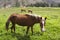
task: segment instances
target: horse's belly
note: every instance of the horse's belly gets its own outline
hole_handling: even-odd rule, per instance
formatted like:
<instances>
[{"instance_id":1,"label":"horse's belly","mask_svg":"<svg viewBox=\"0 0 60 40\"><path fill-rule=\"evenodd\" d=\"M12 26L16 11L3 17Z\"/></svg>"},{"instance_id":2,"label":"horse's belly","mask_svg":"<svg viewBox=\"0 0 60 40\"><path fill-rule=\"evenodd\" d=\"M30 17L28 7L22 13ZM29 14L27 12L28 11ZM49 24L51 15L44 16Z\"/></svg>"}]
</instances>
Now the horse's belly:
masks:
<instances>
[{"instance_id":1,"label":"horse's belly","mask_svg":"<svg viewBox=\"0 0 60 40\"><path fill-rule=\"evenodd\" d=\"M34 23L24 22L20 22L16 24L19 24L17 25L24 26L30 26Z\"/></svg>"},{"instance_id":2,"label":"horse's belly","mask_svg":"<svg viewBox=\"0 0 60 40\"><path fill-rule=\"evenodd\" d=\"M33 24L34 23L31 19L27 18L29 19L25 18L21 18L20 20L19 18L17 22L15 22L19 25L24 26L29 26Z\"/></svg>"},{"instance_id":3,"label":"horse's belly","mask_svg":"<svg viewBox=\"0 0 60 40\"><path fill-rule=\"evenodd\" d=\"M28 24L26 24L22 23L24 24L20 23L17 25L24 26L28 26Z\"/></svg>"}]
</instances>

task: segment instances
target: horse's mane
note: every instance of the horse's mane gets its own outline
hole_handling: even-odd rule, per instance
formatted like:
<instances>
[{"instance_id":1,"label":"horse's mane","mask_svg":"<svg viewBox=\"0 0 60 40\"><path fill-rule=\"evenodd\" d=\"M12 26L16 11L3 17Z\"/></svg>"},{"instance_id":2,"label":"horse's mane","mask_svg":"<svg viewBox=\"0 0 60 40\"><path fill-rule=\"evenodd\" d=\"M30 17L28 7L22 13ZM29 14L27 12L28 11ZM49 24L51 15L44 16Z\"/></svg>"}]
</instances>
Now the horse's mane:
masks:
<instances>
[{"instance_id":1,"label":"horse's mane","mask_svg":"<svg viewBox=\"0 0 60 40\"><path fill-rule=\"evenodd\" d=\"M40 15L34 14L28 14L26 15L37 17L42 17Z\"/></svg>"}]
</instances>

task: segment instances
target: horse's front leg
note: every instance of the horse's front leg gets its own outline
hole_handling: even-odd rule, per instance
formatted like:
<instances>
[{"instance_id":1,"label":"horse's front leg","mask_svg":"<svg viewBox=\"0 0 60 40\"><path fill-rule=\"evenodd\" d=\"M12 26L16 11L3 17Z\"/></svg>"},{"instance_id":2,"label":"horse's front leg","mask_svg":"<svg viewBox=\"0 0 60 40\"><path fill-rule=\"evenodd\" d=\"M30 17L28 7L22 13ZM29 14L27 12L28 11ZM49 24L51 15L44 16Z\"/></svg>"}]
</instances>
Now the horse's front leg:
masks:
<instances>
[{"instance_id":1,"label":"horse's front leg","mask_svg":"<svg viewBox=\"0 0 60 40\"><path fill-rule=\"evenodd\" d=\"M14 34L15 32L15 23L13 27L14 27Z\"/></svg>"},{"instance_id":2,"label":"horse's front leg","mask_svg":"<svg viewBox=\"0 0 60 40\"><path fill-rule=\"evenodd\" d=\"M31 31L33 36L33 26L31 26Z\"/></svg>"},{"instance_id":3,"label":"horse's front leg","mask_svg":"<svg viewBox=\"0 0 60 40\"><path fill-rule=\"evenodd\" d=\"M27 35L30 27L28 25L26 33Z\"/></svg>"}]
</instances>

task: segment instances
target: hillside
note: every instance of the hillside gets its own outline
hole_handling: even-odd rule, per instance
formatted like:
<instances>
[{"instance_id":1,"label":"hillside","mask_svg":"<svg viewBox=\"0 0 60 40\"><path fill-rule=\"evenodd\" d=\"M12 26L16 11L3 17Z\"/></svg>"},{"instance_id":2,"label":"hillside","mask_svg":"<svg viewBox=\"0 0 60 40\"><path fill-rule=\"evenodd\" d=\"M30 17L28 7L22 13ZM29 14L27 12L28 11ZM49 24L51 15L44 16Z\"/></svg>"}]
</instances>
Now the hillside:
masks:
<instances>
[{"instance_id":1,"label":"hillside","mask_svg":"<svg viewBox=\"0 0 60 40\"><path fill-rule=\"evenodd\" d=\"M25 5L26 6L27 5L39 3L41 2L44 3L44 2L50 5L52 4L55 5L56 3L60 3L60 0L0 0L0 7L4 7L4 5L8 7L17 6ZM57 6L57 5L56 4L56 6Z\"/></svg>"}]
</instances>

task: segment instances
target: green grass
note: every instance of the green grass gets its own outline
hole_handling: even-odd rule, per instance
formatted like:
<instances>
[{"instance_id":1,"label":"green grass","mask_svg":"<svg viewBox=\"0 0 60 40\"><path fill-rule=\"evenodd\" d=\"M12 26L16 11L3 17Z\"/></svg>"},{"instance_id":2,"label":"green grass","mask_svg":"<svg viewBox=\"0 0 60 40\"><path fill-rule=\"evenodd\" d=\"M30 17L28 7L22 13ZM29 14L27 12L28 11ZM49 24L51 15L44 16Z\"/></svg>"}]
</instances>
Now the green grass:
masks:
<instances>
[{"instance_id":1,"label":"green grass","mask_svg":"<svg viewBox=\"0 0 60 40\"><path fill-rule=\"evenodd\" d=\"M4 9L0 9L0 40L60 40L60 8L56 8L52 7L54 8L50 8L44 7L45 8L41 7L28 7L25 9L29 9L33 10L33 13L39 15L44 16L42 17L47 17L45 29L46 29L46 32L43 33L41 32L39 24L35 24L34 27L34 35L31 35L31 30L30 32L31 28L29 31L29 35L25 35L26 29L26 27L24 27L16 25L16 33L11 33L11 30L9 29L8 33L6 33L5 24L9 16L13 13L19 13L20 15L20 9L22 8L10 8ZM25 13L24 11L23 14ZM27 12L26 11L26 13L27 13ZM10 26L11 28L11 25Z\"/></svg>"}]
</instances>

